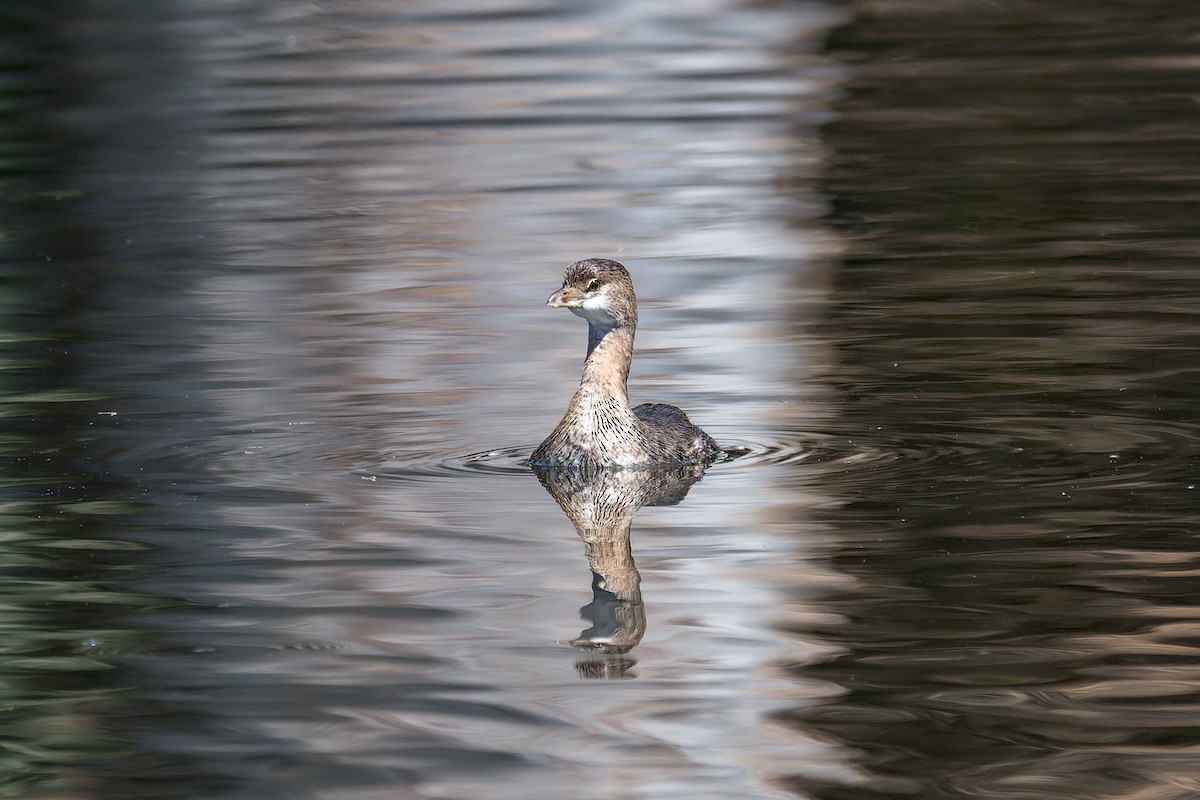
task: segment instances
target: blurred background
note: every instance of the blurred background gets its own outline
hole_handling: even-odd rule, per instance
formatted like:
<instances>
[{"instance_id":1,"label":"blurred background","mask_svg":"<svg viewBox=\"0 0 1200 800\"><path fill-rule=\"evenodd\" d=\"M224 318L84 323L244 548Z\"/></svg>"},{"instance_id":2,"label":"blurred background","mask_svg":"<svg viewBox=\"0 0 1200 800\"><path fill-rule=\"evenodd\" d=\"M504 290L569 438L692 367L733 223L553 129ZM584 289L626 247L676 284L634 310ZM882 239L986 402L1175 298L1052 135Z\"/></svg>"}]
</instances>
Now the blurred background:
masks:
<instances>
[{"instance_id":1,"label":"blurred background","mask_svg":"<svg viewBox=\"0 0 1200 800\"><path fill-rule=\"evenodd\" d=\"M490 1L67 0L56 4L0 2L0 708L0 796L46 800L134 798L689 798L1056 798L1178 800L1196 797L1200 664L1196 545L1200 521L1198 39L1192 3L1043 0ZM629 508L621 545L606 555L632 642L618 655L579 647L604 600L592 587L603 561L551 484L545 487L521 461L557 422L579 378L584 323L543 306L569 261L613 257L632 269L642 306L631 398L678 404L730 451L678 503Z\"/></svg>"}]
</instances>

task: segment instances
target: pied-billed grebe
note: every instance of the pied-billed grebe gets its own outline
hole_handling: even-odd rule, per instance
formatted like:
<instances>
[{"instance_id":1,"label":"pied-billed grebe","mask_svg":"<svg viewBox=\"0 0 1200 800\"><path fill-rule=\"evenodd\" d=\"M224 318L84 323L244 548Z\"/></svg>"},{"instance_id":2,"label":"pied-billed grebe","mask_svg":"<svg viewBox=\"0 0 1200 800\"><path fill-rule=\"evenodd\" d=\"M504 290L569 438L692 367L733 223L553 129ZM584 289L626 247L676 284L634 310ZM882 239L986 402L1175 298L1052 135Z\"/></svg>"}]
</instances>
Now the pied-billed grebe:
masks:
<instances>
[{"instance_id":1,"label":"pied-billed grebe","mask_svg":"<svg viewBox=\"0 0 1200 800\"><path fill-rule=\"evenodd\" d=\"M587 259L567 267L561 288L548 299L547 306L568 309L589 322L587 354L581 383L560 423L530 457L535 465L624 467L702 462L713 458L720 452L715 442L677 407L661 404L644 404L631 409L627 395L627 382L637 321L637 303L631 276L622 264L608 259Z\"/></svg>"}]
</instances>

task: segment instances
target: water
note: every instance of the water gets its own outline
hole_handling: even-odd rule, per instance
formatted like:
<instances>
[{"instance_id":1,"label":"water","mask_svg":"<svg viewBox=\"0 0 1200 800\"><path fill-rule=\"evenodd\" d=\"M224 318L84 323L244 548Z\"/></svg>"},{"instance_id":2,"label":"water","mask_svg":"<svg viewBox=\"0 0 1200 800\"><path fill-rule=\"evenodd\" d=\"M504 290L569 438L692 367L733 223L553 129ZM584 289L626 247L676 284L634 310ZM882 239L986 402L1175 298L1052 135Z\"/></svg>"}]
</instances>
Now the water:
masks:
<instances>
[{"instance_id":1,"label":"water","mask_svg":"<svg viewBox=\"0 0 1200 800\"><path fill-rule=\"evenodd\" d=\"M1191 797L1197 792L1194 556L1200 447L1193 355L1197 341L1194 86L1183 4L886 5L682 3L214 4L181 1L12 12L0 69L8 120L4 130L4 479L1 793L30 798L552 798ZM554 425L576 382L586 334L580 320L542 306L569 260L613 256L631 266L643 301L632 395L681 405L730 451L705 474L536 475L520 461Z\"/></svg>"},{"instance_id":2,"label":"water","mask_svg":"<svg viewBox=\"0 0 1200 800\"><path fill-rule=\"evenodd\" d=\"M787 714L797 727L845 745L862 771L859 793L803 776L795 785L810 795L1012 798L1192 797L1198 788L1189 753L1196 747L1195 542L1200 520L1197 480L1200 452L1194 353L1198 332L1195 130L1181 88L1195 83L1170 6L1090 5L1011 3L959 13L911 3L838 32L830 51L855 67L839 119L824 131L834 150L826 187L835 205L829 221L849 241L826 327L837 354L828 380L837 387L844 413L834 429L896 456L891 463L830 477L823 486L847 503L819 517L836 530L828 563L854 584L824 603L843 620L821 632L844 653L824 663L795 670L797 680L828 680L846 689L842 697Z\"/></svg>"}]
</instances>

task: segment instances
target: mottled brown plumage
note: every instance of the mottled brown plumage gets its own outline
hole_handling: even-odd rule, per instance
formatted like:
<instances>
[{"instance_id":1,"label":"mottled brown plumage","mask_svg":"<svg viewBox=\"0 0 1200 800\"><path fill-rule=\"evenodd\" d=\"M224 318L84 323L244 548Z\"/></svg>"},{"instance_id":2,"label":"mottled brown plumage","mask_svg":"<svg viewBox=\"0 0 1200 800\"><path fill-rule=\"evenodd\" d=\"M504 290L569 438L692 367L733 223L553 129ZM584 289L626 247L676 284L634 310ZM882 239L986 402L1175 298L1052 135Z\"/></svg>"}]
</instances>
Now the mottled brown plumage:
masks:
<instances>
[{"instance_id":1,"label":"mottled brown plumage","mask_svg":"<svg viewBox=\"0 0 1200 800\"><path fill-rule=\"evenodd\" d=\"M645 404L630 408L626 388L637 322L637 303L632 280L624 266L608 259L589 259L570 265L564 276L562 287L546 301L550 307L566 307L589 322L588 347L581 385L572 398L562 421L530 457L533 464L560 466L632 467L662 464L696 463L710 460L720 452L715 442L678 408L661 404Z\"/></svg>"}]
</instances>

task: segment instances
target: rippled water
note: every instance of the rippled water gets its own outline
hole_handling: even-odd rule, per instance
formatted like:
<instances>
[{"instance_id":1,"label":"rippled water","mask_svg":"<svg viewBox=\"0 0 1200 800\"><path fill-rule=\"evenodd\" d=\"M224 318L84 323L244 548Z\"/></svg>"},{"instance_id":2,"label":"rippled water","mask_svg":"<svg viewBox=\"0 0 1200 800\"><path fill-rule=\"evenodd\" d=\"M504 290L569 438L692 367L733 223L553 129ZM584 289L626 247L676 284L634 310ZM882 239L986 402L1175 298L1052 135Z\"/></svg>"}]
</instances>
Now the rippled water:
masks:
<instances>
[{"instance_id":1,"label":"rippled water","mask_svg":"<svg viewBox=\"0 0 1200 800\"><path fill-rule=\"evenodd\" d=\"M1200 524L1200 435L1195 360L1200 302L1195 259L1200 239L1192 206L1197 186L1193 110L1182 89L1195 83L1189 43L1176 24L1183 7L1012 3L948 17L934 4L904 4L838 32L830 52L855 67L839 120L824 131L834 150L826 185L836 207L829 221L849 242L825 327L837 350L830 376L844 411L835 428L897 458L833 477L824 486L847 503L818 517L834 528L828 564L854 584L824 602L842 621L821 631L843 654L794 671L798 680L827 680L846 690L837 699L788 712L786 718L853 751L865 796L1040 798L1192 798L1199 788L1191 760L1197 741L1195 543ZM834 783L802 778L796 784L814 796L847 796Z\"/></svg>"},{"instance_id":2,"label":"rippled water","mask_svg":"<svg viewBox=\"0 0 1200 800\"><path fill-rule=\"evenodd\" d=\"M0 794L13 797L684 798L1192 798L1197 737L1194 558L1200 454L1194 350L1199 338L1193 66L1183 4L804 4L666 3L273 4L172 2L13 12L0 57L8 124L3 128L3 497L0 681L6 712ZM728 450L711 469L580 476L532 471L522 459L556 422L577 380L585 336L581 321L543 307L565 263L589 255L628 262L643 300L632 395L682 406Z\"/></svg>"}]
</instances>

